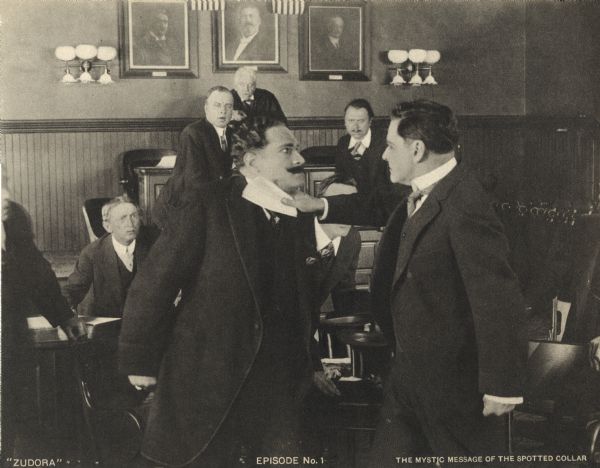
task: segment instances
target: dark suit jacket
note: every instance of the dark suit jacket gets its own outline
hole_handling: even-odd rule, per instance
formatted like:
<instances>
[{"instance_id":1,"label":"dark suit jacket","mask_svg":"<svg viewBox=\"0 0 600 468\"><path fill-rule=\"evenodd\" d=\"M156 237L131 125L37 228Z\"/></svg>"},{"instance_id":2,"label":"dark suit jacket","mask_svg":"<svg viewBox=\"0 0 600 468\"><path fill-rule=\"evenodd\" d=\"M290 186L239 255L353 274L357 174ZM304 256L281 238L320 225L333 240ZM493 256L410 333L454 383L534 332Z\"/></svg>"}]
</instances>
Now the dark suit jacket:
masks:
<instances>
[{"instance_id":1,"label":"dark suit jacket","mask_svg":"<svg viewBox=\"0 0 600 468\"><path fill-rule=\"evenodd\" d=\"M343 136L338 140L336 158L335 162L336 168L336 172L349 177L353 177L357 182L359 191L365 193L369 193L379 186L391 186L389 167L387 163L381 158L387 146L385 134L379 131L372 130L371 140L371 144L364 152L359 161L355 161L348 146L351 138L348 134Z\"/></svg>"},{"instance_id":2,"label":"dark suit jacket","mask_svg":"<svg viewBox=\"0 0 600 468\"><path fill-rule=\"evenodd\" d=\"M123 289L120 278L118 264L119 259L113 245L111 234L106 234L83 249L79 257L74 270L63 289L66 298L73 309L81 303L90 289L92 287L92 301L90 309L91 315L98 316L121 317L123 310L126 293ZM152 242L151 236L144 230L140 230L140 234L136 240L136 246L134 254L135 273L147 255Z\"/></svg>"},{"instance_id":3,"label":"dark suit jacket","mask_svg":"<svg viewBox=\"0 0 600 468\"><path fill-rule=\"evenodd\" d=\"M254 99L250 106L249 106L242 100L235 89L231 90L234 100L234 110L243 111L247 117L262 116L268 116L279 120L286 124L287 124L287 120L279 103L275 96L267 90L256 88L254 92Z\"/></svg>"},{"instance_id":4,"label":"dark suit jacket","mask_svg":"<svg viewBox=\"0 0 600 468\"><path fill-rule=\"evenodd\" d=\"M236 61L239 62L264 61L274 61L276 58L275 42L273 37L268 36L264 29L259 29L257 34L245 48ZM239 39L231 41L227 44L226 57L227 60L233 60L236 51L239 44Z\"/></svg>"},{"instance_id":5,"label":"dark suit jacket","mask_svg":"<svg viewBox=\"0 0 600 468\"><path fill-rule=\"evenodd\" d=\"M231 134L229 129L225 130L228 143L227 153L222 151L218 134L214 128L204 117L203 118L186 126L181 133L175 166L171 177L162 189L153 209L152 218L155 223L161 227L165 224L169 212L172 208L183 204L185 195L194 185L226 177L231 174L232 159L230 154L231 140Z\"/></svg>"},{"instance_id":6,"label":"dark suit jacket","mask_svg":"<svg viewBox=\"0 0 600 468\"><path fill-rule=\"evenodd\" d=\"M330 294L333 296L341 295L343 292L353 288L355 284L355 273L358 263L361 246L361 240L359 232L356 228L352 228L347 236L342 237L338 250L330 270L323 275L319 287L318 302L321 306ZM311 238L315 239L314 234Z\"/></svg>"},{"instance_id":7,"label":"dark suit jacket","mask_svg":"<svg viewBox=\"0 0 600 468\"><path fill-rule=\"evenodd\" d=\"M216 181L200 186L192 202L177 211L169 225L165 227L131 286L126 304L120 340L120 362L122 371L130 375L158 375L158 385L142 449L146 456L161 463L176 465L188 463L204 450L224 419L250 371L260 346L263 334L262 312L258 307L266 302L261 296L259 286L260 253L257 248L256 207L240 196L246 183L243 177L235 176L226 180ZM296 260L298 307L306 350L299 376L303 382L299 394L307 390L311 382L310 345L311 315L316 309L314 297L314 269L316 253L303 234L313 222L313 216L300 215L296 221L294 253ZM180 288L183 296L176 309L171 306Z\"/></svg>"},{"instance_id":8,"label":"dark suit jacket","mask_svg":"<svg viewBox=\"0 0 600 468\"><path fill-rule=\"evenodd\" d=\"M501 224L495 214L488 196L474 175L460 165L437 184L421 207L410 219L406 220L406 203L400 203L387 222L378 250L372 284L373 311L386 336L397 343L397 363L410 377L410 383L422 397L423 404L442 418L454 419L455 428L460 426L464 414L480 414L482 393L499 396L522 396L523 348L517 337L525 307L517 280L508 263L508 248ZM330 198L330 211L327 219L333 222L381 223L377 210L361 209L341 197ZM473 425L466 425L463 430L472 430Z\"/></svg>"},{"instance_id":9,"label":"dark suit jacket","mask_svg":"<svg viewBox=\"0 0 600 468\"><path fill-rule=\"evenodd\" d=\"M352 70L359 70L359 57L360 49L347 41L341 39L339 48L335 48L327 36L319 41L314 41L312 45L313 49L311 60L311 70L337 71Z\"/></svg>"}]
</instances>

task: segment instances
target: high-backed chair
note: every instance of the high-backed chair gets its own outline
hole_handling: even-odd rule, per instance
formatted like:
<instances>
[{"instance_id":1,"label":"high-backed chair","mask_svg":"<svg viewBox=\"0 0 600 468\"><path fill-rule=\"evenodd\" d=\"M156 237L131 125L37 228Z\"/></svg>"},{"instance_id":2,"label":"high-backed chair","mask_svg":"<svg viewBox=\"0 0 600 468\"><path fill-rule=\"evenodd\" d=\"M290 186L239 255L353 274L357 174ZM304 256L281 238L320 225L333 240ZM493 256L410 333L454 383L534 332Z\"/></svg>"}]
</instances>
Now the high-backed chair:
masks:
<instances>
[{"instance_id":1,"label":"high-backed chair","mask_svg":"<svg viewBox=\"0 0 600 468\"><path fill-rule=\"evenodd\" d=\"M171 149L148 148L125 151L119 155L118 159L120 178L120 183L123 187L124 192L135 202L139 204L139 192L138 179L135 170L138 167L155 167L162 161L166 161L165 157L174 157L169 162L174 164L174 160L176 156L176 152Z\"/></svg>"},{"instance_id":2,"label":"high-backed chair","mask_svg":"<svg viewBox=\"0 0 600 468\"><path fill-rule=\"evenodd\" d=\"M514 417L514 425L516 440L515 448L517 453L527 450L519 446L519 439L542 443L552 450L585 450L588 460L598 460L600 453L598 434L600 430L600 414L589 414L582 406L582 389L577 386L581 380L579 376L589 365L587 361L588 344L575 344L545 341L530 341L525 387L525 404L517 408Z\"/></svg>"},{"instance_id":3,"label":"high-backed chair","mask_svg":"<svg viewBox=\"0 0 600 468\"><path fill-rule=\"evenodd\" d=\"M106 231L103 226L102 219L102 209L103 205L110 201L110 198L104 197L99 198L93 198L85 200L82 209L85 222L90 242L92 242L106 234Z\"/></svg>"}]
</instances>

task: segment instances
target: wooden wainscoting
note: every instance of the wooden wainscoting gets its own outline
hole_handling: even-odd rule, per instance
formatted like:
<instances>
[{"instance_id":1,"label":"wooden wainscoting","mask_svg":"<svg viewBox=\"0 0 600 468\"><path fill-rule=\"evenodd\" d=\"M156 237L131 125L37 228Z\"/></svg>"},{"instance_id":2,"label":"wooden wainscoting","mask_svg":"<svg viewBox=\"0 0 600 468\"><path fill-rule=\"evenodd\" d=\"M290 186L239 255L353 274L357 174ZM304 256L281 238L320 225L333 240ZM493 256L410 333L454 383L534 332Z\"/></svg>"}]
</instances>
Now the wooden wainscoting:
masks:
<instances>
[{"instance_id":1,"label":"wooden wainscoting","mask_svg":"<svg viewBox=\"0 0 600 468\"><path fill-rule=\"evenodd\" d=\"M180 130L193 119L133 119L0 121L0 150L7 169L15 199L26 207L32 216L37 243L41 250L56 252L78 252L88 241L81 210L82 203L87 198L113 196L120 192L117 159L121 152L137 148L176 148ZM462 132L461 153L465 161L496 182L496 194L503 199L554 200L558 198L588 203L598 199L600 191L600 141L597 121L587 117L463 116L459 120ZM301 149L311 146L334 145L344 132L343 120L339 118L291 118L289 124L299 141ZM376 118L375 126L386 126L387 118Z\"/></svg>"}]
</instances>

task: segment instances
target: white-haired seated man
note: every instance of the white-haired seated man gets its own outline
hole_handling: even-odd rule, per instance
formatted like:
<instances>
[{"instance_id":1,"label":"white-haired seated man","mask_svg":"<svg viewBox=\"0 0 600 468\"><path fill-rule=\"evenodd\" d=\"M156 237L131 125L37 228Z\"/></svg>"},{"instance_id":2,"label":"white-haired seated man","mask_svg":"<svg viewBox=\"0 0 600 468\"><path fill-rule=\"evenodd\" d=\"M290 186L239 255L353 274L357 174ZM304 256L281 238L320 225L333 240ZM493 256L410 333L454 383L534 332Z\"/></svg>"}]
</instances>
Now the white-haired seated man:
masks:
<instances>
[{"instance_id":1,"label":"white-haired seated man","mask_svg":"<svg viewBox=\"0 0 600 468\"><path fill-rule=\"evenodd\" d=\"M269 117L287 124L287 120L281 107L276 97L270 91L256 87L257 79L257 73L254 67L245 66L239 68L234 75L234 88L232 92L234 100L234 107L233 120L240 120L246 117L254 117L258 116Z\"/></svg>"},{"instance_id":2,"label":"white-haired seated man","mask_svg":"<svg viewBox=\"0 0 600 468\"><path fill-rule=\"evenodd\" d=\"M72 309L76 309L91 289L91 302L86 312L90 315L98 316L121 317L127 292L140 264L146 257L154 237L150 231L141 228L139 208L135 203L125 196L119 196L110 201L102 207L103 225L107 232L104 236L88 245L82 250L74 269L63 289L63 293Z\"/></svg>"}]
</instances>

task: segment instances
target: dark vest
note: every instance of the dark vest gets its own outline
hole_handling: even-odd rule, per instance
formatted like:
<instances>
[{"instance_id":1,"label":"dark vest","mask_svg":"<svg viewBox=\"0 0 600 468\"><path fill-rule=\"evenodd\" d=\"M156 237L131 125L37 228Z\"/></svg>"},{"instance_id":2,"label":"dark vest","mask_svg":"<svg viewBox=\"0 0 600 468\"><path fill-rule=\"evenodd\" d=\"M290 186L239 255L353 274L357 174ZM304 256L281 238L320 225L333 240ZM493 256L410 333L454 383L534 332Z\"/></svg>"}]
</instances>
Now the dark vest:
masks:
<instances>
[{"instance_id":1,"label":"dark vest","mask_svg":"<svg viewBox=\"0 0 600 468\"><path fill-rule=\"evenodd\" d=\"M134 264L133 271L130 272L126 267L115 251L115 255L117 256L117 262L122 294L122 304L124 304L127 293L136 272L136 266L137 262L135 258L135 252L134 255Z\"/></svg>"}]
</instances>

